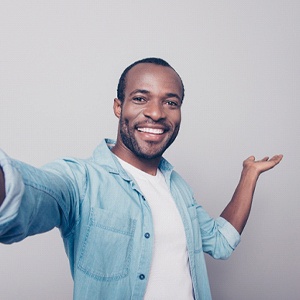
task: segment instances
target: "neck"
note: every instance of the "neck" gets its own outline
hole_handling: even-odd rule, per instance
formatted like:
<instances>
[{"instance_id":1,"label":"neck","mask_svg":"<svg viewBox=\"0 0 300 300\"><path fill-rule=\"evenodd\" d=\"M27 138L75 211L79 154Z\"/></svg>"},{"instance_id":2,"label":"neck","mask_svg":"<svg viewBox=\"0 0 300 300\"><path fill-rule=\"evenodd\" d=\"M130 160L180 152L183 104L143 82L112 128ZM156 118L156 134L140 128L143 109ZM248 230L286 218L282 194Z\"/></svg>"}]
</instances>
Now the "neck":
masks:
<instances>
[{"instance_id":1,"label":"neck","mask_svg":"<svg viewBox=\"0 0 300 300\"><path fill-rule=\"evenodd\" d=\"M121 159L128 163L144 172L145 172L151 175L156 175L159 163L160 163L161 157L153 158L154 159L149 159L138 157L132 153L129 149L122 149L125 148L117 144L110 150Z\"/></svg>"}]
</instances>

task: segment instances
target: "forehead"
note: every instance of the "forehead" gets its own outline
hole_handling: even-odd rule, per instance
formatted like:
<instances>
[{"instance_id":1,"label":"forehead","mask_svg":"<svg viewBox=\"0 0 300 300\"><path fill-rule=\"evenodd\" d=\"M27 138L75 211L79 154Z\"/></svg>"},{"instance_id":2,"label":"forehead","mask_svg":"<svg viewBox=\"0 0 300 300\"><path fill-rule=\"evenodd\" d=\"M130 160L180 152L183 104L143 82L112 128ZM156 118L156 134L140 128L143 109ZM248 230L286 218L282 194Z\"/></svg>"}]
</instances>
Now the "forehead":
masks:
<instances>
[{"instance_id":1,"label":"forehead","mask_svg":"<svg viewBox=\"0 0 300 300\"><path fill-rule=\"evenodd\" d=\"M142 63L135 66L129 70L126 76L126 82L125 95L131 92L136 89L143 89L148 90L151 92L158 92L175 93L182 98L183 95L181 79L178 75L172 68L153 64L149 63Z\"/></svg>"}]
</instances>

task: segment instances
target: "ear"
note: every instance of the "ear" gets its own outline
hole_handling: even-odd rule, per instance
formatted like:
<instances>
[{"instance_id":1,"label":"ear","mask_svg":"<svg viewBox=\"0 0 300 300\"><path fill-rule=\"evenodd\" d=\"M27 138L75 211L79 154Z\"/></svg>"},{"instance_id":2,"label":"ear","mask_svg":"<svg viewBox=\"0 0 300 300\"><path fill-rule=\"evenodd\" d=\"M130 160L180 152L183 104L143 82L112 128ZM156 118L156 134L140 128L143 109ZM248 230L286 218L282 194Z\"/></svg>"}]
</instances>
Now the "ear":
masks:
<instances>
[{"instance_id":1,"label":"ear","mask_svg":"<svg viewBox=\"0 0 300 300\"><path fill-rule=\"evenodd\" d=\"M120 100L117 98L114 99L114 103L113 107L114 113L117 118L120 118L121 114L122 107L122 103L121 100Z\"/></svg>"}]
</instances>

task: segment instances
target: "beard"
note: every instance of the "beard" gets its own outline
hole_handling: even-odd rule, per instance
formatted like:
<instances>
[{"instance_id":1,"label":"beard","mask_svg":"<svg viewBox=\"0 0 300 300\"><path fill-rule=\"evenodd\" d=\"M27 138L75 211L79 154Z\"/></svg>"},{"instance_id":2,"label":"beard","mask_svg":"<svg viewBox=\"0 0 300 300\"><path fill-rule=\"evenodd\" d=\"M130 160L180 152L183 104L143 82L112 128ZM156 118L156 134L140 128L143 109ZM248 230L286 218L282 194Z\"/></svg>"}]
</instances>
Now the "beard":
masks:
<instances>
[{"instance_id":1,"label":"beard","mask_svg":"<svg viewBox=\"0 0 300 300\"><path fill-rule=\"evenodd\" d=\"M149 141L143 141L143 145L137 141L134 134L137 129L137 125L130 127L129 125L129 121L121 116L119 123L120 136L123 143L134 155L140 158L144 159L148 159L148 160L157 158L162 156L165 151L173 142L176 138L179 130L179 125L175 127L172 133L170 126L164 123L163 124L166 129L167 127L167 133L169 133L169 137L164 141L160 143L153 142ZM148 123L154 124L155 122L148 120Z\"/></svg>"}]
</instances>

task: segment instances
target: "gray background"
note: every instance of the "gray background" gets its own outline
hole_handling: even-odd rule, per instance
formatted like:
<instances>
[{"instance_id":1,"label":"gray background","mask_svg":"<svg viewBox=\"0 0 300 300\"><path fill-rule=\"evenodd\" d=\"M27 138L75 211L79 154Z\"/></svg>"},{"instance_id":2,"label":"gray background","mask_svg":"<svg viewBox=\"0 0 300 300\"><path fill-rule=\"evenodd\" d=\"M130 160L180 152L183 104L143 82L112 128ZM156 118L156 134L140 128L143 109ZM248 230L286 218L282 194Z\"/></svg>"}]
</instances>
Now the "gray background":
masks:
<instances>
[{"instance_id":1,"label":"gray background","mask_svg":"<svg viewBox=\"0 0 300 300\"><path fill-rule=\"evenodd\" d=\"M208 269L214 299L230 300L241 299L299 299L300 264L299 259L299 149L300 120L299 47L300 1L159 1L128 1L24 1L2 0L0 6L0 146L13 157L38 166L62 156L88 157L103 137L116 137L117 120L111 111L117 83L122 70L133 61L150 56L162 57L170 62L183 78L186 89L186 98L184 103L182 128L178 138L166 156L194 189L196 197L212 216L217 217L230 199L240 175L242 161L253 153L257 158L282 152L286 156L278 167L261 176L256 192L254 206L240 245L228 261L215 261L207 256ZM50 299L63 300L72 298L72 281L59 233L57 229L48 233L29 238L21 243L8 246L0 245L0 299Z\"/></svg>"}]
</instances>

